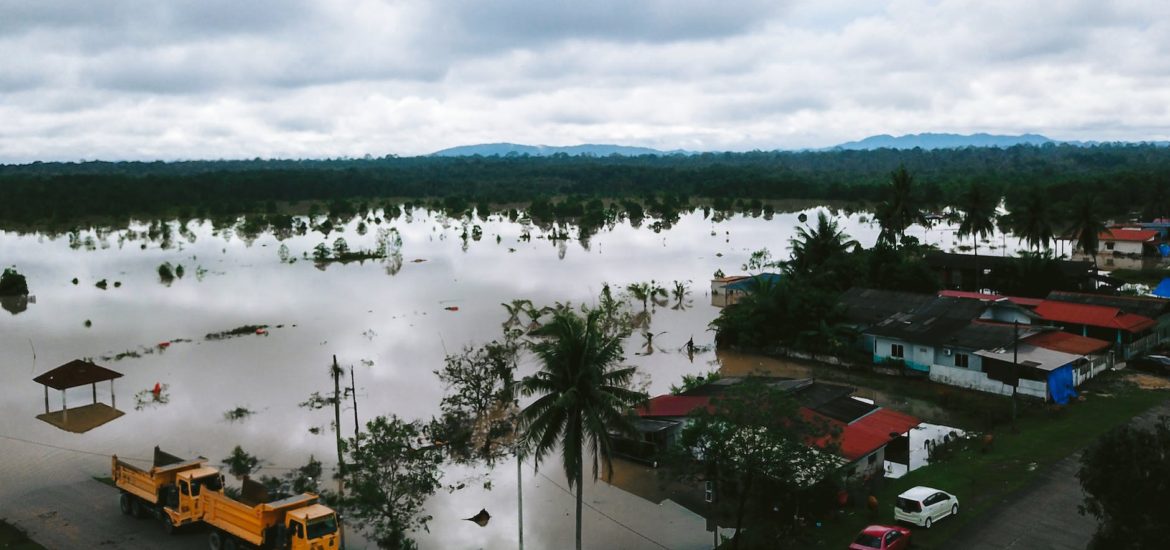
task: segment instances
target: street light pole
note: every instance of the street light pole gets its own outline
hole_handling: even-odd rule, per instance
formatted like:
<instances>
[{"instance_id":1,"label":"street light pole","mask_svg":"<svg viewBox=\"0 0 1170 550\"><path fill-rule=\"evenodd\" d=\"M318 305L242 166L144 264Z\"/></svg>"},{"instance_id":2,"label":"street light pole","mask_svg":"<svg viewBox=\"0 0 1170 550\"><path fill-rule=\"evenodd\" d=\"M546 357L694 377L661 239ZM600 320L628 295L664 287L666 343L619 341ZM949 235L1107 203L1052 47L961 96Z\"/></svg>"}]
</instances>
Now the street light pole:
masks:
<instances>
[{"instance_id":1,"label":"street light pole","mask_svg":"<svg viewBox=\"0 0 1170 550\"><path fill-rule=\"evenodd\" d=\"M1017 430L1017 400L1016 395L1019 384L1018 351L1019 333L1019 321L1014 319L1013 324L1013 377L1014 381L1011 398L1012 404L1012 424L1013 432Z\"/></svg>"}]
</instances>

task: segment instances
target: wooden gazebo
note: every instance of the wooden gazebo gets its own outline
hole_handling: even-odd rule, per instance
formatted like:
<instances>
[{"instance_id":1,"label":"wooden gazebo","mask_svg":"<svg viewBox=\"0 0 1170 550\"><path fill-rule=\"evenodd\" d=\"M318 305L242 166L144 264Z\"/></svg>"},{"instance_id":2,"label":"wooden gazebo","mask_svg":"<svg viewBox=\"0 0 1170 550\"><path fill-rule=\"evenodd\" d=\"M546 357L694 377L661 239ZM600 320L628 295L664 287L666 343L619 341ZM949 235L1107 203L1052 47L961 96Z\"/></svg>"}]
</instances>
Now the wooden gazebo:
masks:
<instances>
[{"instance_id":1,"label":"wooden gazebo","mask_svg":"<svg viewBox=\"0 0 1170 550\"><path fill-rule=\"evenodd\" d=\"M116 398L114 394L114 379L122 377L121 373L78 359L69 362L34 378L34 382L41 384L44 388L45 413L36 417L61 429L77 433L83 433L124 415L116 407ZM66 390L90 384L92 391L92 404L73 408L71 415L67 404ZM110 406L99 402L97 396L97 383L110 381ZM50 411L49 394L50 387L61 392L62 409L58 411Z\"/></svg>"}]
</instances>

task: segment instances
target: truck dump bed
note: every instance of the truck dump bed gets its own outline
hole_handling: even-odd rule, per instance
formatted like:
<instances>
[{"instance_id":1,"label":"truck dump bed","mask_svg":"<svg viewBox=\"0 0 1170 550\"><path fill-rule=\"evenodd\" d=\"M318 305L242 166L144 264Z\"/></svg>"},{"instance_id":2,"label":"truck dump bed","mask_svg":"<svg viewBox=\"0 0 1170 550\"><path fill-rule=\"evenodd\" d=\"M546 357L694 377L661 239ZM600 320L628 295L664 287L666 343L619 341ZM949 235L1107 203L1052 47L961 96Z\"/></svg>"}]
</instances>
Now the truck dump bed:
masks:
<instances>
[{"instance_id":1,"label":"truck dump bed","mask_svg":"<svg viewBox=\"0 0 1170 550\"><path fill-rule=\"evenodd\" d=\"M203 521L210 525L258 547L264 543L267 530L282 523L284 515L287 511L308 506L316 503L319 497L309 494L302 494L273 502L250 505L235 500L221 493L206 492L201 495L203 502Z\"/></svg>"},{"instance_id":2,"label":"truck dump bed","mask_svg":"<svg viewBox=\"0 0 1170 550\"><path fill-rule=\"evenodd\" d=\"M200 458L184 461L162 452L156 446L155 451L155 465L147 471L118 459L116 455L112 457L111 466L112 477L116 486L120 489L127 492L152 504L158 504L160 489L165 486L174 484L176 480L176 475L181 472L201 468L208 460Z\"/></svg>"}]
</instances>

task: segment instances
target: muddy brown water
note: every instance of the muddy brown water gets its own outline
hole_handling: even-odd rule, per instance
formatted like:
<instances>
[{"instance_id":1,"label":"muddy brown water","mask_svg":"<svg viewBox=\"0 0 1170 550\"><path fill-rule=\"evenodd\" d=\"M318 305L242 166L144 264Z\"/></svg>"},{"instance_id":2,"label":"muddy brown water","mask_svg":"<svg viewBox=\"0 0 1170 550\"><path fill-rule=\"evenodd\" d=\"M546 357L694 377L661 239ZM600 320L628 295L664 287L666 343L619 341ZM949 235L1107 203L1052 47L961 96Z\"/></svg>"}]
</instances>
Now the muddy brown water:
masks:
<instances>
[{"instance_id":1,"label":"muddy brown water","mask_svg":"<svg viewBox=\"0 0 1170 550\"><path fill-rule=\"evenodd\" d=\"M297 406L313 393L333 390L328 368L333 355L356 375L359 413L363 421L381 413L423 419L435 415L443 390L433 373L446 353L498 337L506 314L500 303L526 297L537 304L592 302L606 281L618 288L638 281L689 281L692 292L686 308L655 307L652 318L655 351L645 356L640 335L627 341L627 363L640 367L639 383L652 395L664 393L683 376L720 368L713 351L699 351L690 362L683 350L689 337L702 347L714 339L707 326L719 311L710 305L709 280L716 269L735 274L753 251L767 246L783 257L799 213L777 214L771 220L735 215L714 223L695 211L661 233L620 223L593 236L587 248L577 242L521 241L524 230L540 237L540 229L498 219L482 222L483 240L462 242L463 223L417 209L410 220L387 221L402 234L402 264L395 269L380 261L316 267L311 260L281 263L277 251L283 243L295 258L343 235L351 249L375 247L376 224L360 236L356 220L327 236L314 232L281 240L268 233L250 239L205 223L171 224L173 240L167 249L159 241L137 240L126 230L78 233L74 249L68 237L0 232L0 264L18 267L37 299L20 312L0 311L0 511L31 491L107 473L111 453L134 459L150 457L153 445L182 456L203 455L218 463L237 444L264 459L269 475L303 464L311 454L329 464L335 461L330 410L310 410ZM515 463L505 463L493 471L449 467L445 483L474 480L457 492L440 491L427 503L431 531L416 533L423 548L515 547L516 538ZM601 483L586 486L588 545L598 547L642 547L652 538L672 547L703 547L709 539L701 518L680 513L641 523L632 519L666 513L658 505ZM36 417L44 412L44 393L31 378L73 359L88 357L125 375L113 384L120 416L84 433L70 433ZM525 539L533 547L559 547L571 540L573 503L554 455L537 473L525 467ZM845 232L871 246L879 229L854 214L840 219ZM916 236L950 250L956 240L952 229L917 230ZM247 325L268 325L266 332L210 341L203 336ZM160 283L157 268L163 262L184 266L184 276L167 286ZM67 391L67 402L77 407L93 402L90 387ZM496 517L485 528L463 520L483 507ZM240 406L255 413L231 422L224 414ZM353 434L352 409L342 413L342 434ZM109 383L98 385L98 401L110 404ZM165 388L165 400L148 399L155 384ZM50 391L50 408L60 410L61 392ZM536 369L530 357L521 363L522 376ZM815 208L803 211L815 220ZM105 278L105 291L94 285Z\"/></svg>"}]
</instances>

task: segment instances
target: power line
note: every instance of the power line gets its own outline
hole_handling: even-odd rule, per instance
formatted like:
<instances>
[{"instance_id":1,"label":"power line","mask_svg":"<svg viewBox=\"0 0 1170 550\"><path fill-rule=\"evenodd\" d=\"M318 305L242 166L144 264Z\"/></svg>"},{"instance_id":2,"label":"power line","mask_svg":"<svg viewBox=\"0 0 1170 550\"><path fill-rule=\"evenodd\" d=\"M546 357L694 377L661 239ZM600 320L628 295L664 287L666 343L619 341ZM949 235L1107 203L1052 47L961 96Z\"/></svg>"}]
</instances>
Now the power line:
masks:
<instances>
[{"instance_id":1,"label":"power line","mask_svg":"<svg viewBox=\"0 0 1170 550\"><path fill-rule=\"evenodd\" d=\"M665 549L669 549L669 547L653 539L616 519L590 504L582 499L582 504L604 517L653 544ZM573 495L572 491L562 486L554 480L539 471L534 464L534 471L549 482L569 495Z\"/></svg>"}]
</instances>

